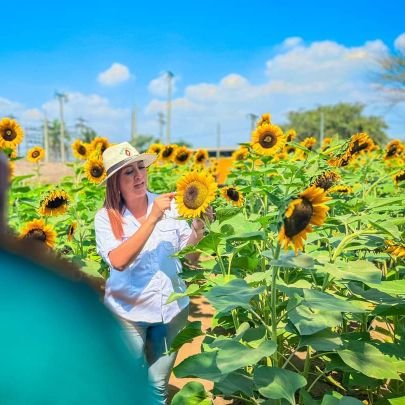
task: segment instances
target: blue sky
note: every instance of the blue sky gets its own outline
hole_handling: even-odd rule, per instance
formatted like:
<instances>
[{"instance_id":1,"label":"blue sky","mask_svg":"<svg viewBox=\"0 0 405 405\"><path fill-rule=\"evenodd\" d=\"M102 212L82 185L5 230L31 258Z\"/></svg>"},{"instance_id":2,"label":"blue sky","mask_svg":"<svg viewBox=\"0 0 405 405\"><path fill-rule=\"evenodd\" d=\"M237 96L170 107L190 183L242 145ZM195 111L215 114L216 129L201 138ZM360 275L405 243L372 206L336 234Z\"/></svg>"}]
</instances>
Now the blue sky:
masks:
<instances>
[{"instance_id":1,"label":"blue sky","mask_svg":"<svg viewBox=\"0 0 405 405\"><path fill-rule=\"evenodd\" d=\"M172 117L172 140L185 139L197 146L215 146L217 122L221 124L221 144L229 146L248 140L250 124L246 114L271 112L275 123L284 123L287 111L343 101L352 102L359 101L368 104L367 113L383 115L390 125L389 134L393 137L405 137L404 105L389 110L373 86L376 57L405 44L405 4L391 0L327 2L220 1L199 2L117 2L90 1L57 3L51 2L30 2L17 8L9 2L2 6L2 27L0 35L0 115L13 114L27 127L39 125L45 112L50 119L58 117L58 106L54 96L55 89L67 93L69 100L65 107L67 124L72 127L79 116L104 135L116 142L128 139L130 132L130 111L136 105L138 133L158 135L157 113L165 112L166 80L161 74L170 69L175 75Z\"/></svg>"}]
</instances>

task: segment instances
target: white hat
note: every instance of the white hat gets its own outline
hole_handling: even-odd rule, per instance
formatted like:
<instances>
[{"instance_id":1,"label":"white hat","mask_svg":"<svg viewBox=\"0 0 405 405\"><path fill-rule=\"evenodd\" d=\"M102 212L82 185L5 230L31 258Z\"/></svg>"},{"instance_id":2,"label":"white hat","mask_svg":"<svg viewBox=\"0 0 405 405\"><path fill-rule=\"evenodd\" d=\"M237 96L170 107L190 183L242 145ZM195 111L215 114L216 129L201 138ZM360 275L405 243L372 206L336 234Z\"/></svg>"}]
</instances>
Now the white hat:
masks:
<instances>
[{"instance_id":1,"label":"white hat","mask_svg":"<svg viewBox=\"0 0 405 405\"><path fill-rule=\"evenodd\" d=\"M143 161L146 167L153 163L156 159L158 155L151 153L139 153L132 145L127 142L122 142L122 143L111 146L106 149L102 154L103 162L107 174L106 178L101 182L103 183L111 176L122 168L128 165L138 161Z\"/></svg>"}]
</instances>

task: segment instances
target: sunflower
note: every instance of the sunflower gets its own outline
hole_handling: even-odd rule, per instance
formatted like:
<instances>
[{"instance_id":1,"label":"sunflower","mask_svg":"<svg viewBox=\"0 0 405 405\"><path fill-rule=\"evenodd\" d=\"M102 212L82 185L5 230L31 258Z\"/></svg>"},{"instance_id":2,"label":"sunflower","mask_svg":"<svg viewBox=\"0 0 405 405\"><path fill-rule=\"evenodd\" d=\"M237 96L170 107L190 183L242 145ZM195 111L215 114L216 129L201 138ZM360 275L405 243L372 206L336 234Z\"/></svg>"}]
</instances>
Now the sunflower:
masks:
<instances>
[{"instance_id":1,"label":"sunflower","mask_svg":"<svg viewBox=\"0 0 405 405\"><path fill-rule=\"evenodd\" d=\"M176 200L180 215L187 218L195 218L200 216L214 199L217 188L217 184L209 173L203 171L201 172L190 172L185 174L177 183L177 187Z\"/></svg>"},{"instance_id":2,"label":"sunflower","mask_svg":"<svg viewBox=\"0 0 405 405\"><path fill-rule=\"evenodd\" d=\"M27 160L33 163L36 163L44 159L45 155L45 152L43 148L38 146L31 148L27 153Z\"/></svg>"},{"instance_id":3,"label":"sunflower","mask_svg":"<svg viewBox=\"0 0 405 405\"><path fill-rule=\"evenodd\" d=\"M205 164L208 159L208 151L205 149L200 149L195 153L194 157L194 161L197 165L201 165Z\"/></svg>"},{"instance_id":4,"label":"sunflower","mask_svg":"<svg viewBox=\"0 0 405 405\"><path fill-rule=\"evenodd\" d=\"M286 135L286 142L292 142L296 137L297 136L297 132L293 129L289 129Z\"/></svg>"},{"instance_id":5,"label":"sunflower","mask_svg":"<svg viewBox=\"0 0 405 405\"><path fill-rule=\"evenodd\" d=\"M405 258L405 245L402 243L397 243L392 240L385 240L387 246L386 251L386 252L390 253L393 256L400 258Z\"/></svg>"},{"instance_id":6,"label":"sunflower","mask_svg":"<svg viewBox=\"0 0 405 405\"><path fill-rule=\"evenodd\" d=\"M192 154L191 150L183 146L181 146L176 149L174 153L174 162L179 165L185 165L188 161L190 158Z\"/></svg>"},{"instance_id":7,"label":"sunflower","mask_svg":"<svg viewBox=\"0 0 405 405\"><path fill-rule=\"evenodd\" d=\"M317 141L315 137L306 137L301 143L300 141L300 145L301 145L310 150L312 150Z\"/></svg>"},{"instance_id":8,"label":"sunflower","mask_svg":"<svg viewBox=\"0 0 405 405\"><path fill-rule=\"evenodd\" d=\"M242 161L246 159L249 153L249 150L245 147L241 146L232 153L232 157L231 157L233 161Z\"/></svg>"},{"instance_id":9,"label":"sunflower","mask_svg":"<svg viewBox=\"0 0 405 405\"><path fill-rule=\"evenodd\" d=\"M264 123L255 130L252 134L252 139L251 141L252 147L256 152L257 154L262 155L270 156L275 154L278 150L284 146L285 142L285 138L281 129L281 128L275 125L267 123Z\"/></svg>"},{"instance_id":10,"label":"sunflower","mask_svg":"<svg viewBox=\"0 0 405 405\"><path fill-rule=\"evenodd\" d=\"M177 149L177 145L173 144L169 144L171 145L165 145L160 152L159 157L161 161L167 162L172 161L174 156L175 150Z\"/></svg>"},{"instance_id":11,"label":"sunflower","mask_svg":"<svg viewBox=\"0 0 405 405\"><path fill-rule=\"evenodd\" d=\"M42 219L36 219L28 223L27 223L21 232L19 238L22 239L30 239L45 243L48 247L52 248L54 246L56 237L56 233L51 225L46 225Z\"/></svg>"},{"instance_id":12,"label":"sunflower","mask_svg":"<svg viewBox=\"0 0 405 405\"><path fill-rule=\"evenodd\" d=\"M329 209L324 203L330 200L326 195L324 189L312 185L301 193L298 198L292 201L285 212L285 217L279 233L278 239L282 247L287 249L289 244L293 245L295 252L299 249L303 250L304 241L308 232L312 231L311 225L321 225L325 222L326 215Z\"/></svg>"},{"instance_id":13,"label":"sunflower","mask_svg":"<svg viewBox=\"0 0 405 405\"><path fill-rule=\"evenodd\" d=\"M389 159L396 158L400 156L404 153L405 148L402 144L400 140L394 140L390 142L386 146L385 150L385 154L384 159Z\"/></svg>"},{"instance_id":14,"label":"sunflower","mask_svg":"<svg viewBox=\"0 0 405 405\"><path fill-rule=\"evenodd\" d=\"M238 207L242 206L244 202L244 198L238 188L233 186L228 186L230 187L224 187L221 189L221 193L223 197L224 198L233 205Z\"/></svg>"},{"instance_id":15,"label":"sunflower","mask_svg":"<svg viewBox=\"0 0 405 405\"><path fill-rule=\"evenodd\" d=\"M328 189L328 194L335 193L345 194L349 194L353 193L353 189L349 186L343 185L337 185Z\"/></svg>"},{"instance_id":16,"label":"sunflower","mask_svg":"<svg viewBox=\"0 0 405 405\"><path fill-rule=\"evenodd\" d=\"M330 137L325 137L323 140L321 147L322 152L323 151L327 149L330 145L332 141L332 138Z\"/></svg>"},{"instance_id":17,"label":"sunflower","mask_svg":"<svg viewBox=\"0 0 405 405\"><path fill-rule=\"evenodd\" d=\"M70 200L70 196L63 190L58 190L58 189L50 192L41 202L39 210L39 214L46 216L55 216L62 215L67 212Z\"/></svg>"},{"instance_id":18,"label":"sunflower","mask_svg":"<svg viewBox=\"0 0 405 405\"><path fill-rule=\"evenodd\" d=\"M77 139L71 146L74 156L79 159L83 160L87 159L91 149L90 145L85 143L79 139Z\"/></svg>"},{"instance_id":19,"label":"sunflower","mask_svg":"<svg viewBox=\"0 0 405 405\"><path fill-rule=\"evenodd\" d=\"M316 178L312 184L313 186L321 188L325 190L325 191L331 188L336 182L340 180L340 175L337 173L333 171L326 171Z\"/></svg>"},{"instance_id":20,"label":"sunflower","mask_svg":"<svg viewBox=\"0 0 405 405\"><path fill-rule=\"evenodd\" d=\"M352 156L354 156L361 153L369 152L377 148L376 147L376 146L371 138L365 133L357 133L351 137L349 145L347 152Z\"/></svg>"},{"instance_id":21,"label":"sunflower","mask_svg":"<svg viewBox=\"0 0 405 405\"><path fill-rule=\"evenodd\" d=\"M111 145L107 138L105 137L95 137L92 141L90 145L90 147L92 151L97 151L100 155Z\"/></svg>"},{"instance_id":22,"label":"sunflower","mask_svg":"<svg viewBox=\"0 0 405 405\"><path fill-rule=\"evenodd\" d=\"M24 131L23 130L16 120L9 118L4 118L0 120L0 149L15 149L17 145L21 143L23 139L24 135Z\"/></svg>"},{"instance_id":23,"label":"sunflower","mask_svg":"<svg viewBox=\"0 0 405 405\"><path fill-rule=\"evenodd\" d=\"M328 164L334 167L343 167L348 165L352 159L352 157L349 152L345 152L328 160Z\"/></svg>"},{"instance_id":24,"label":"sunflower","mask_svg":"<svg viewBox=\"0 0 405 405\"><path fill-rule=\"evenodd\" d=\"M146 153L153 153L159 155L160 152L164 146L162 144L158 143L154 143L150 145Z\"/></svg>"},{"instance_id":25,"label":"sunflower","mask_svg":"<svg viewBox=\"0 0 405 405\"><path fill-rule=\"evenodd\" d=\"M401 171L393 176L393 179L396 185L398 185L401 181L405 180L405 170L401 170Z\"/></svg>"},{"instance_id":26,"label":"sunflower","mask_svg":"<svg viewBox=\"0 0 405 405\"><path fill-rule=\"evenodd\" d=\"M77 227L77 223L78 222L74 221L69 226L67 230L67 237L68 241L71 241L73 238L73 236Z\"/></svg>"},{"instance_id":27,"label":"sunflower","mask_svg":"<svg viewBox=\"0 0 405 405\"><path fill-rule=\"evenodd\" d=\"M98 184L103 181L106 176L106 171L104 166L102 160L98 159L88 159L84 166L84 170L85 174L89 181L95 184Z\"/></svg>"},{"instance_id":28,"label":"sunflower","mask_svg":"<svg viewBox=\"0 0 405 405\"><path fill-rule=\"evenodd\" d=\"M257 128L262 125L265 124L271 124L271 114L269 113L265 113L263 114L262 114L256 125Z\"/></svg>"}]
</instances>

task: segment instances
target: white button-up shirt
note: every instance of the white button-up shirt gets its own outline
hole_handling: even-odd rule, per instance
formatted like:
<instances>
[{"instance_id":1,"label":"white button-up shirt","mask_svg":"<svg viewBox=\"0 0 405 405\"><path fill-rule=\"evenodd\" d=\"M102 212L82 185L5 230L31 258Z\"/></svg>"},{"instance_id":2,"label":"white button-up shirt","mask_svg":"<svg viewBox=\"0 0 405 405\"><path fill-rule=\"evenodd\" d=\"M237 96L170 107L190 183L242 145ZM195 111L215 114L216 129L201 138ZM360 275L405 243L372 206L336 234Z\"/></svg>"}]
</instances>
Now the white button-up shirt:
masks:
<instances>
[{"instance_id":1,"label":"white button-up shirt","mask_svg":"<svg viewBox=\"0 0 405 405\"><path fill-rule=\"evenodd\" d=\"M105 207L98 211L95 217L95 226L97 250L110 267L110 275L106 282L105 293L105 303L116 313L121 317L130 321L155 323L160 322L167 323L189 304L189 297L184 297L167 304L167 300L172 292L180 293L186 291L185 283L178 275L181 271L181 262L171 255L185 247L192 231L186 220L175 219L179 216L173 200L170 210L165 211L165 215L156 225L152 233L139 254L122 272L112 266L108 256L110 252L135 233L141 225L127 208L123 214L123 227L124 235L122 240L118 240L114 237L107 212ZM158 195L147 192L148 202L147 215L149 215L152 208L153 201Z\"/></svg>"}]
</instances>

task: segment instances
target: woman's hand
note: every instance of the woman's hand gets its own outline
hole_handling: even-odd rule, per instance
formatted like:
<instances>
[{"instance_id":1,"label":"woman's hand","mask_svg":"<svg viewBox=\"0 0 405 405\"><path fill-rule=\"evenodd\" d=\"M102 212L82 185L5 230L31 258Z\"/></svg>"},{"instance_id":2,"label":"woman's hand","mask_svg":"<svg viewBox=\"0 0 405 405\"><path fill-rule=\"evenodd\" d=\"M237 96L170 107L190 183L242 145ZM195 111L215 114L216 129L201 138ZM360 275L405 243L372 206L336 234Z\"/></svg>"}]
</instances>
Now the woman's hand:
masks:
<instances>
[{"instance_id":1,"label":"woman's hand","mask_svg":"<svg viewBox=\"0 0 405 405\"><path fill-rule=\"evenodd\" d=\"M174 192L170 193L163 194L155 198L153 204L151 212L149 216L149 217L152 221L157 222L162 219L163 216L165 211L170 208L172 199L174 198L175 194Z\"/></svg>"}]
</instances>

